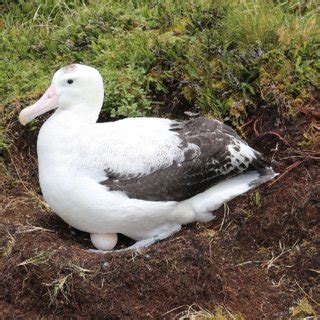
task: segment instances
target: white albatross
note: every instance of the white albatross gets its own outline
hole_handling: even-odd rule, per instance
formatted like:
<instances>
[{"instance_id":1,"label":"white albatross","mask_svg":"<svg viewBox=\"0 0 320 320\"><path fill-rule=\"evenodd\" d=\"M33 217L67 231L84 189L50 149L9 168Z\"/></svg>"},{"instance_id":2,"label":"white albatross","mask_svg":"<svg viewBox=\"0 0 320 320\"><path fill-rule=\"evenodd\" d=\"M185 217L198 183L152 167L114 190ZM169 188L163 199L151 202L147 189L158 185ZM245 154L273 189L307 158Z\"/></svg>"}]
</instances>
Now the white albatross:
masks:
<instances>
[{"instance_id":1,"label":"white albatross","mask_svg":"<svg viewBox=\"0 0 320 320\"><path fill-rule=\"evenodd\" d=\"M265 158L245 143L234 130L218 121L201 118L185 121L176 121L159 118L132 118L106 123L96 123L103 103L104 90L102 77L96 69L84 65L75 64L64 67L56 72L49 88L37 102L21 111L18 119L24 125L36 117L50 110L57 108L53 115L44 123L40 130L37 143L40 185L44 198L51 208L66 222L74 228L90 233L93 245L99 250L112 250L117 242L117 234L121 233L137 241L129 249L141 248L166 238L180 230L182 225L198 221L207 222L214 218L212 212L226 202L260 184L271 179L276 175Z\"/></svg>"}]
</instances>

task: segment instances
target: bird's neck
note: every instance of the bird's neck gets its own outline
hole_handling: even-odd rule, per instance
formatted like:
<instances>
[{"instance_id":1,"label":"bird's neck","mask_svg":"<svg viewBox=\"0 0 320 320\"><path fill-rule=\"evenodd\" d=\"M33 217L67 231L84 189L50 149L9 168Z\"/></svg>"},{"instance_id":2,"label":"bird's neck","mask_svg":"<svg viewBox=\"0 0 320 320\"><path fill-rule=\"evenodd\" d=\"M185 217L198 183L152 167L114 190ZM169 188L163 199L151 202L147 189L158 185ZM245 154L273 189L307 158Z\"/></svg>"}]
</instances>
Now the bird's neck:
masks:
<instances>
[{"instance_id":1,"label":"bird's neck","mask_svg":"<svg viewBox=\"0 0 320 320\"><path fill-rule=\"evenodd\" d=\"M94 125L99 115L99 110L95 111L94 109L85 108L85 106L78 106L80 105L70 108L63 108L59 107L55 112L41 127L38 137L38 155L43 154L54 154L58 153L63 154L69 154L69 148L77 142L81 136L85 135L92 125Z\"/></svg>"},{"instance_id":2,"label":"bird's neck","mask_svg":"<svg viewBox=\"0 0 320 320\"><path fill-rule=\"evenodd\" d=\"M96 122L98 118L101 108L100 106L96 107L93 107L85 103L81 103L66 107L59 107L55 112L49 119L48 121L51 121L55 123L55 125L75 125L92 124Z\"/></svg>"}]
</instances>

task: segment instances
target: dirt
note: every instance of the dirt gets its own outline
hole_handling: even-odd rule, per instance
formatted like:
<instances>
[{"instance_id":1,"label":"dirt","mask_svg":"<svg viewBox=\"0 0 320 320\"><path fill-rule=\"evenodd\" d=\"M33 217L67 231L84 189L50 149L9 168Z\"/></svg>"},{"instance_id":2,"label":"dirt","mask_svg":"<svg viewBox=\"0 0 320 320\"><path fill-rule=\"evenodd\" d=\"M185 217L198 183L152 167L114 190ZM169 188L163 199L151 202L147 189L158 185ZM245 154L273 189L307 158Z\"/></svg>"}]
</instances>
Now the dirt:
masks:
<instances>
[{"instance_id":1,"label":"dirt","mask_svg":"<svg viewBox=\"0 0 320 320\"><path fill-rule=\"evenodd\" d=\"M179 318L192 306L213 311L217 305L234 314L240 314L246 319L288 319L292 308L302 299L307 299L315 313L319 313L320 288L319 275L320 266L319 169L319 146L314 128L318 123L313 112L300 112L291 116L275 107L261 108L248 116L248 121L242 128L241 133L254 147L276 161L275 168L280 174L276 179L236 199L216 212L218 218L209 224L196 224L184 226L181 232L140 252L126 252L103 254L91 253L87 251L91 246L88 235L71 228L47 208L42 199L37 177L36 144L37 130L32 131L19 125L17 121L17 105L12 105L5 133L12 143L9 151L5 153L0 186L2 207L0 230L2 254L0 260L0 309L4 319L64 318L71 319L163 319ZM120 241L119 247L127 246L130 240L123 237Z\"/></svg>"}]
</instances>

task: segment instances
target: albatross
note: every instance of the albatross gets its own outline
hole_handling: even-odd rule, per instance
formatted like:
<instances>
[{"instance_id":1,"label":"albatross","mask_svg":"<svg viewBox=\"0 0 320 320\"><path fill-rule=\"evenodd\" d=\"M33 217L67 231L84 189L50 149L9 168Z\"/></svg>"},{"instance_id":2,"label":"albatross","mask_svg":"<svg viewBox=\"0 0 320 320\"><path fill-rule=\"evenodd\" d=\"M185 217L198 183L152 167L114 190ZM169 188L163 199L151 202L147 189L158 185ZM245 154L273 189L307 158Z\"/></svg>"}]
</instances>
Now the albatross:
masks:
<instances>
[{"instance_id":1,"label":"albatross","mask_svg":"<svg viewBox=\"0 0 320 320\"><path fill-rule=\"evenodd\" d=\"M37 102L21 111L19 118L20 124L25 125L38 116L50 110L57 109L41 127L37 142L37 149L39 168L39 179L43 197L53 211L72 227L89 233L93 246L98 250L109 251L114 249L120 233L136 241L129 249L137 249L146 247L179 231L183 225L195 222L207 222L215 218L213 211L237 196L271 179L276 175L267 159L260 153L252 148L231 128L218 121L201 117L185 121L179 121L161 118L129 118L112 122L96 123L104 100L103 80L98 70L89 66L78 64L72 64L57 71L54 75L50 86Z\"/></svg>"}]
</instances>

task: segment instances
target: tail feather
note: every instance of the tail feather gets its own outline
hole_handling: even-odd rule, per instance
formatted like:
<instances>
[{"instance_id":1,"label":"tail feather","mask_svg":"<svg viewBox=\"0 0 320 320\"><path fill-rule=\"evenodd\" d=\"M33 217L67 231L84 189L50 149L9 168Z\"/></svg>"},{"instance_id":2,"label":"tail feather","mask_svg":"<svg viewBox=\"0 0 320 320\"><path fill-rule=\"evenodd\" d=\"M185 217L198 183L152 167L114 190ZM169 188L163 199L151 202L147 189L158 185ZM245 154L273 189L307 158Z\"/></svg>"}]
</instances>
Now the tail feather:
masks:
<instances>
[{"instance_id":1,"label":"tail feather","mask_svg":"<svg viewBox=\"0 0 320 320\"><path fill-rule=\"evenodd\" d=\"M252 149L254 153L254 157L251 163L251 166L249 166L253 169L259 170L260 169L270 168L271 166L271 161L265 157L259 152L253 149Z\"/></svg>"},{"instance_id":2,"label":"tail feather","mask_svg":"<svg viewBox=\"0 0 320 320\"><path fill-rule=\"evenodd\" d=\"M270 167L266 167L266 168L255 170L258 172L259 176L258 178L254 180L249 183L250 189L255 187L268 181L272 179L276 176L278 175L278 174L274 172L274 170Z\"/></svg>"},{"instance_id":3,"label":"tail feather","mask_svg":"<svg viewBox=\"0 0 320 320\"><path fill-rule=\"evenodd\" d=\"M269 168L265 168L246 172L235 177L225 180L210 188L204 192L197 195L187 200L186 200L194 209L196 213L196 221L208 221L208 213L213 211L219 208L220 206L236 197L265 182L272 179L277 175L270 166Z\"/></svg>"}]
</instances>

